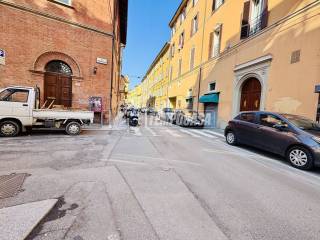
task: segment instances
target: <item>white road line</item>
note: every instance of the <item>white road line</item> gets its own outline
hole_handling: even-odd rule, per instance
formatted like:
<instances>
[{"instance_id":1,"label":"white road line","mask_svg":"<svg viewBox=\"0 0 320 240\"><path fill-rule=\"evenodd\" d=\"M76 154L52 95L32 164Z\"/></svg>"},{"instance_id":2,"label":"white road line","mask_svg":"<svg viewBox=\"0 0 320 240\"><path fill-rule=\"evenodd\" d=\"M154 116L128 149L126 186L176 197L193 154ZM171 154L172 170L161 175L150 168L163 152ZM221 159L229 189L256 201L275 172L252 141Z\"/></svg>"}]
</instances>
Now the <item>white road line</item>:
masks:
<instances>
[{"instance_id":1,"label":"white road line","mask_svg":"<svg viewBox=\"0 0 320 240\"><path fill-rule=\"evenodd\" d=\"M187 134L197 138L200 138L200 136L193 133L187 130L181 129L180 130L180 131Z\"/></svg>"},{"instance_id":2,"label":"white road line","mask_svg":"<svg viewBox=\"0 0 320 240\"><path fill-rule=\"evenodd\" d=\"M151 160L161 161L165 160L164 158L154 157L141 155L131 154L119 153L117 153L112 155L113 158L120 158L122 157L129 158L127 157L132 158L146 159Z\"/></svg>"},{"instance_id":3,"label":"white road line","mask_svg":"<svg viewBox=\"0 0 320 240\"><path fill-rule=\"evenodd\" d=\"M223 134L219 133L209 130L203 130L204 132L214 135L221 137L225 137Z\"/></svg>"},{"instance_id":4,"label":"white road line","mask_svg":"<svg viewBox=\"0 0 320 240\"><path fill-rule=\"evenodd\" d=\"M203 149L203 151L211 153L221 154L232 155L242 156L251 157L256 157L256 155L248 153L237 151L232 151L234 150L229 151L225 150L219 150L207 149Z\"/></svg>"},{"instance_id":5,"label":"white road line","mask_svg":"<svg viewBox=\"0 0 320 240\"><path fill-rule=\"evenodd\" d=\"M209 137L207 138L217 139L217 137L215 136L213 136L209 134L202 132L202 130L191 130L191 131L201 135L204 136Z\"/></svg>"},{"instance_id":6,"label":"white road line","mask_svg":"<svg viewBox=\"0 0 320 240\"><path fill-rule=\"evenodd\" d=\"M155 132L155 131L148 127L146 127L144 128L152 134L152 136L161 136L159 135Z\"/></svg>"},{"instance_id":7,"label":"white road line","mask_svg":"<svg viewBox=\"0 0 320 240\"><path fill-rule=\"evenodd\" d=\"M133 134L137 136L142 136L142 134L140 128L134 127L130 127L130 132L131 134L133 130Z\"/></svg>"},{"instance_id":8,"label":"white road line","mask_svg":"<svg viewBox=\"0 0 320 240\"><path fill-rule=\"evenodd\" d=\"M130 161L122 160L114 159L111 159L107 160L107 161L115 163L123 163L127 164L140 165L148 165L147 163L141 162Z\"/></svg>"},{"instance_id":9,"label":"white road line","mask_svg":"<svg viewBox=\"0 0 320 240\"><path fill-rule=\"evenodd\" d=\"M164 132L166 132L173 136L174 137L183 137L177 133L176 132L169 129L168 129Z\"/></svg>"}]
</instances>

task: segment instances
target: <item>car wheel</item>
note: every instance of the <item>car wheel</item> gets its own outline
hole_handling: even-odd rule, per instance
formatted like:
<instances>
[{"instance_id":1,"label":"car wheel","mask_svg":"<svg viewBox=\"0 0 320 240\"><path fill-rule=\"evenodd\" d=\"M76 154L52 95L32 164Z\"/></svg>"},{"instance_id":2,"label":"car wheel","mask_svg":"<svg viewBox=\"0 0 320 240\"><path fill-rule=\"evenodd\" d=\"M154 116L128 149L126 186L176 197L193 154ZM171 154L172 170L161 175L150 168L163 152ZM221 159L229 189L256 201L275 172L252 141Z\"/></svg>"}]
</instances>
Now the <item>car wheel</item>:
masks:
<instances>
[{"instance_id":1,"label":"car wheel","mask_svg":"<svg viewBox=\"0 0 320 240\"><path fill-rule=\"evenodd\" d=\"M71 122L69 123L68 123L65 129L66 133L69 135L74 135L72 136L79 135L81 132L81 125L77 122Z\"/></svg>"},{"instance_id":2,"label":"car wheel","mask_svg":"<svg viewBox=\"0 0 320 240\"><path fill-rule=\"evenodd\" d=\"M310 151L303 147L297 146L295 146L289 150L287 154L287 158L293 167L304 170L308 170L313 168L313 157Z\"/></svg>"},{"instance_id":3,"label":"car wheel","mask_svg":"<svg viewBox=\"0 0 320 240\"><path fill-rule=\"evenodd\" d=\"M14 137L18 135L20 131L20 126L14 121L5 121L0 123L0 136L5 137Z\"/></svg>"},{"instance_id":4,"label":"car wheel","mask_svg":"<svg viewBox=\"0 0 320 240\"><path fill-rule=\"evenodd\" d=\"M237 145L237 140L236 136L233 131L229 131L226 135L226 142L230 145Z\"/></svg>"}]
</instances>

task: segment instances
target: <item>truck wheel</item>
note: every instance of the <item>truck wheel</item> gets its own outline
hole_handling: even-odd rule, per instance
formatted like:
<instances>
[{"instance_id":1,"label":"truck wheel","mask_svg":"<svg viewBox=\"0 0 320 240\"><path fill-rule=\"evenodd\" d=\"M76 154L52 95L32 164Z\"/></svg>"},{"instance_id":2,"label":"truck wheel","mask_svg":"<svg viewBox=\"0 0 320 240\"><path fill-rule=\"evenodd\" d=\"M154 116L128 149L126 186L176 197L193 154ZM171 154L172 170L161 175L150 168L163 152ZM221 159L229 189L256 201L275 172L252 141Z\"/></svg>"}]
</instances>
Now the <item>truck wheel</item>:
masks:
<instances>
[{"instance_id":1,"label":"truck wheel","mask_svg":"<svg viewBox=\"0 0 320 240\"><path fill-rule=\"evenodd\" d=\"M81 125L77 122L69 122L66 127L65 130L68 135L79 135L81 131Z\"/></svg>"},{"instance_id":2,"label":"truck wheel","mask_svg":"<svg viewBox=\"0 0 320 240\"><path fill-rule=\"evenodd\" d=\"M14 137L18 135L20 131L20 126L14 121L5 121L0 123L0 136L5 137Z\"/></svg>"}]
</instances>

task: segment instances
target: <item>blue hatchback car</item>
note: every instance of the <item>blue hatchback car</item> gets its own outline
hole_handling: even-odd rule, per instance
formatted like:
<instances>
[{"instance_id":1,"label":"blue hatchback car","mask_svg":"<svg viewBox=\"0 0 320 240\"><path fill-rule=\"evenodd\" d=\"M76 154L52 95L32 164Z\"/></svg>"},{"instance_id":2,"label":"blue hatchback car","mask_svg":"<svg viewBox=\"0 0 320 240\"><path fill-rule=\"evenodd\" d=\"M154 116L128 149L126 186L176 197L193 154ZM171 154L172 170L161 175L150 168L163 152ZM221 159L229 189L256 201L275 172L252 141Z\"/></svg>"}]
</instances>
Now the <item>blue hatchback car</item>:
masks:
<instances>
[{"instance_id":1,"label":"blue hatchback car","mask_svg":"<svg viewBox=\"0 0 320 240\"><path fill-rule=\"evenodd\" d=\"M259 148L286 157L289 162L296 168L306 170L320 166L320 125L313 121L304 117L296 115L259 111L253 111L251 112L243 112L229 122L225 130L225 135L227 143L231 145L243 144Z\"/></svg>"}]
</instances>

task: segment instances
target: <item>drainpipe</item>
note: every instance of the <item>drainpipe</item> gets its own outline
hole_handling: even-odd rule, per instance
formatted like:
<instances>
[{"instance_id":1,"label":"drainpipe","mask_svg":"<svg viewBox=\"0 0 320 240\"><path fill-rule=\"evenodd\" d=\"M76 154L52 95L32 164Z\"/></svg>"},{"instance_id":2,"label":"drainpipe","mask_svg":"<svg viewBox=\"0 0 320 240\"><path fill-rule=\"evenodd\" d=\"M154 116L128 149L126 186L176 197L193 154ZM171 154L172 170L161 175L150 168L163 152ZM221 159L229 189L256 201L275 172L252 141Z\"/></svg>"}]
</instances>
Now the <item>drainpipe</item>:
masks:
<instances>
[{"instance_id":1,"label":"drainpipe","mask_svg":"<svg viewBox=\"0 0 320 240\"><path fill-rule=\"evenodd\" d=\"M208 0L206 0L205 3L204 17L203 24L202 40L201 53L201 58L199 72L199 76L198 78L199 82L198 86L197 107L197 117L199 114L199 107L200 91L201 87L202 71L203 58L204 42L204 38L206 22L206 15Z\"/></svg>"},{"instance_id":2,"label":"drainpipe","mask_svg":"<svg viewBox=\"0 0 320 240\"><path fill-rule=\"evenodd\" d=\"M171 77L172 73L171 68L171 61L172 57L171 52L171 41L170 39L169 51L168 49L169 53L169 60L168 64L169 70L168 77L167 92L166 107L167 109L169 106L169 86L171 83Z\"/></svg>"},{"instance_id":3,"label":"drainpipe","mask_svg":"<svg viewBox=\"0 0 320 240\"><path fill-rule=\"evenodd\" d=\"M110 98L109 115L109 124L112 119L113 113L112 109L113 91L114 72L114 54L115 40L116 32L115 34L116 22L116 14L118 7L117 9L118 3L118 1L114 1L113 18L113 28L112 45L112 52L111 69L111 75Z\"/></svg>"},{"instance_id":4,"label":"drainpipe","mask_svg":"<svg viewBox=\"0 0 320 240\"><path fill-rule=\"evenodd\" d=\"M198 84L198 90L197 99L198 97L197 104L197 118L199 115L199 107L200 91L201 85L202 71L202 67L199 68L198 81L199 81Z\"/></svg>"}]
</instances>

